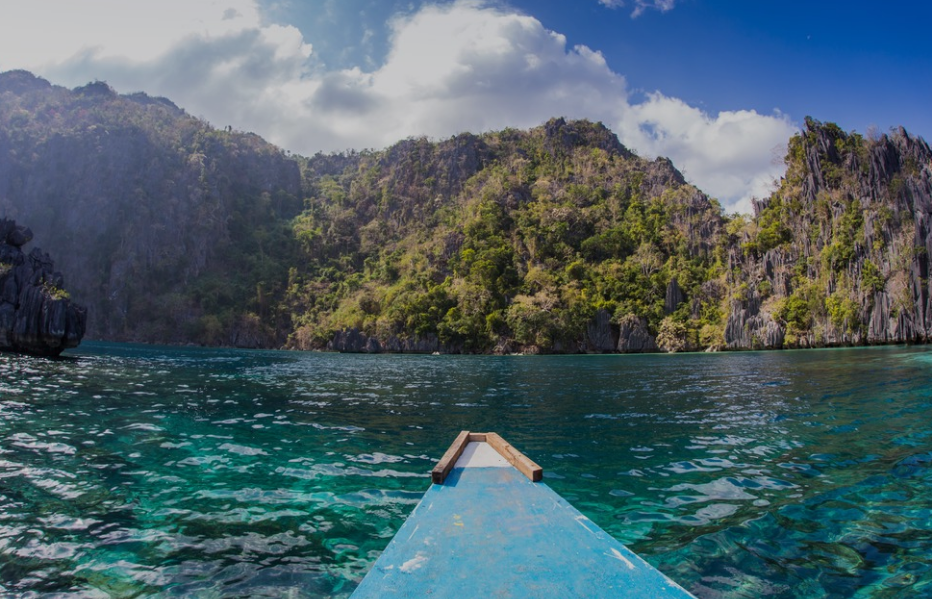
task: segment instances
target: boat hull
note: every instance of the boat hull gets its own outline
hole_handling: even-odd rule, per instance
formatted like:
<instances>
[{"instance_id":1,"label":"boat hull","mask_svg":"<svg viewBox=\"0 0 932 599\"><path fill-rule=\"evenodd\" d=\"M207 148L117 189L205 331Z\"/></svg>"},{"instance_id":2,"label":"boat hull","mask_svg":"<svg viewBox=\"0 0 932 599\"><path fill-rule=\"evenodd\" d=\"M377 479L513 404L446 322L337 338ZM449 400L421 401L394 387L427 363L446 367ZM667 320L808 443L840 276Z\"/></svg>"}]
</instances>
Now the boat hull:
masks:
<instances>
[{"instance_id":1,"label":"boat hull","mask_svg":"<svg viewBox=\"0 0 932 599\"><path fill-rule=\"evenodd\" d=\"M513 467L478 467L453 467L443 484L433 484L353 595L353 599L417 597L567 597L688 598L692 596L613 538L543 483L533 482Z\"/></svg>"}]
</instances>

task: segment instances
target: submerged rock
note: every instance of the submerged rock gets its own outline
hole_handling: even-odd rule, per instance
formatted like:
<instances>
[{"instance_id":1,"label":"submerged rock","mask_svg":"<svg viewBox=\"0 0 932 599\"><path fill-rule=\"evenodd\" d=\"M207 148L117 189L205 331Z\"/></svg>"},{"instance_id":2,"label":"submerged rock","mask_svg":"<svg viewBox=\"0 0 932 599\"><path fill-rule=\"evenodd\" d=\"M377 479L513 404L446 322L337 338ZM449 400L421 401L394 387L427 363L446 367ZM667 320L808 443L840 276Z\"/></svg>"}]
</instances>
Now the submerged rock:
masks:
<instances>
[{"instance_id":1,"label":"submerged rock","mask_svg":"<svg viewBox=\"0 0 932 599\"><path fill-rule=\"evenodd\" d=\"M20 249L33 238L31 230L7 219L0 219L0 350L51 356L56 356L66 349L78 346L85 332L87 312L85 308L71 301L69 295L63 288L63 276L56 272L50 256L36 247L27 255Z\"/></svg>"}]
</instances>

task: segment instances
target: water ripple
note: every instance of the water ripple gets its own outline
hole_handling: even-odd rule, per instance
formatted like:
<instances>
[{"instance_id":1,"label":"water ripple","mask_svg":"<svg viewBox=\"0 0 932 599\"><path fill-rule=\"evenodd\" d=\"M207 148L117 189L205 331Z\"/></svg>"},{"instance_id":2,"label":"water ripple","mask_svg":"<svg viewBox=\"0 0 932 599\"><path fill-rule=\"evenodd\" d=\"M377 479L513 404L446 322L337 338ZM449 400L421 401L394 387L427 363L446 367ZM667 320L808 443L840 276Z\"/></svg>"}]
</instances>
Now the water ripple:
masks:
<instances>
[{"instance_id":1,"label":"water ripple","mask_svg":"<svg viewBox=\"0 0 932 599\"><path fill-rule=\"evenodd\" d=\"M430 468L459 430L496 430L544 466L546 482L600 525L703 599L932 596L932 569L928 562L932 515L927 499L932 477L932 352L922 348L681 356L485 357L351 356L90 344L67 360L0 355L0 595L107 597L347 597L424 493Z\"/></svg>"}]
</instances>

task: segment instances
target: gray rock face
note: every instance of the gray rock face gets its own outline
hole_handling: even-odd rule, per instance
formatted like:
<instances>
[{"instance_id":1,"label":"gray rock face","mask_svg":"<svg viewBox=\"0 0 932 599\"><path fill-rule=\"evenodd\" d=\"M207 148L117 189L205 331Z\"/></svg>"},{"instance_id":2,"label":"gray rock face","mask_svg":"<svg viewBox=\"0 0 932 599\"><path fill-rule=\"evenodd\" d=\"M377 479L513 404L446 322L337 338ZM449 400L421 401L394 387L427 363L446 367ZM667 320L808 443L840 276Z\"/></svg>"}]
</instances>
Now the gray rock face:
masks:
<instances>
[{"instance_id":1,"label":"gray rock face","mask_svg":"<svg viewBox=\"0 0 932 599\"><path fill-rule=\"evenodd\" d=\"M460 349L440 342L435 336L408 338L403 339L393 335L383 342L374 337L368 336L354 327L336 332L333 338L327 345L327 350L344 353L414 353L421 354L444 353L460 353Z\"/></svg>"},{"instance_id":2,"label":"gray rock face","mask_svg":"<svg viewBox=\"0 0 932 599\"><path fill-rule=\"evenodd\" d=\"M33 239L33 232L28 228L20 226L13 226L6 237L6 242L10 245L16 248L20 248Z\"/></svg>"},{"instance_id":3,"label":"gray rock face","mask_svg":"<svg viewBox=\"0 0 932 599\"><path fill-rule=\"evenodd\" d=\"M655 338L648 333L646 320L630 314L623 318L619 324L619 335L617 351L624 353L635 353L654 352L658 351Z\"/></svg>"},{"instance_id":4,"label":"gray rock face","mask_svg":"<svg viewBox=\"0 0 932 599\"><path fill-rule=\"evenodd\" d=\"M83 337L86 325L86 309L72 302L62 288L63 276L55 271L49 255L36 248L26 256L21 248L32 239L32 233L28 228L16 225L12 220L0 219L0 350L43 355L56 356L66 349L77 346Z\"/></svg>"},{"instance_id":5,"label":"gray rock face","mask_svg":"<svg viewBox=\"0 0 932 599\"><path fill-rule=\"evenodd\" d=\"M732 294L724 334L726 346L731 349L838 346L889 343L929 343L932 339L932 148L921 139L912 137L902 129L868 142L844 134L837 128L808 120L793 172L788 171L782 192L754 204L757 218L767 214L773 235L782 231L784 239L744 251L736 246L729 250L728 269ZM780 228L773 228L775 214Z\"/></svg>"},{"instance_id":6,"label":"gray rock face","mask_svg":"<svg viewBox=\"0 0 932 599\"><path fill-rule=\"evenodd\" d=\"M729 349L778 349L783 347L785 336L785 329L773 320L769 314L762 314L760 298L756 295L743 302L735 305L727 321L725 331L725 340Z\"/></svg>"},{"instance_id":7,"label":"gray rock face","mask_svg":"<svg viewBox=\"0 0 932 599\"><path fill-rule=\"evenodd\" d=\"M665 314L672 314L681 303L685 301L685 297L678 283L677 279L674 276L670 281L667 287L665 297Z\"/></svg>"},{"instance_id":8,"label":"gray rock face","mask_svg":"<svg viewBox=\"0 0 932 599\"><path fill-rule=\"evenodd\" d=\"M593 353L606 353L616 351L618 344L618 333L612 325L611 320L611 315L605 310L599 310L593 320L589 323L587 328L586 351Z\"/></svg>"},{"instance_id":9,"label":"gray rock face","mask_svg":"<svg viewBox=\"0 0 932 599\"><path fill-rule=\"evenodd\" d=\"M365 335L355 328L351 328L336 332L333 339L327 345L327 350L348 353L361 353L365 352L368 345L369 338Z\"/></svg>"}]
</instances>

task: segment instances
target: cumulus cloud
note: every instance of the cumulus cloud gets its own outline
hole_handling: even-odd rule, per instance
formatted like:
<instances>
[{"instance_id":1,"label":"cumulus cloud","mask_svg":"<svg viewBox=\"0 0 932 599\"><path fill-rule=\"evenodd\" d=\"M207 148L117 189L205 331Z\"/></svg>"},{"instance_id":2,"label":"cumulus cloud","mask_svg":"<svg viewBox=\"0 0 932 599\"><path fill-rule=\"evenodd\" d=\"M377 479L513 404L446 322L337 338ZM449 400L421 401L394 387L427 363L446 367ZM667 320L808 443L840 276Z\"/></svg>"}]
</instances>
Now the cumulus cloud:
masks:
<instances>
[{"instance_id":1,"label":"cumulus cloud","mask_svg":"<svg viewBox=\"0 0 932 599\"><path fill-rule=\"evenodd\" d=\"M535 18L473 0L426 6L391 23L390 50L379 68L330 70L315 62L311 43L294 27L264 23L253 0L165 0L140 15L140 6L117 0L99 0L102 16L87 30L73 0L39 0L18 11L18 18L0 20L0 69L28 68L59 84L80 85L95 79L105 80L121 92L141 91L165 96L217 126L254 131L285 148L299 153L382 147L409 136L444 137L464 131L478 132L508 127L532 127L554 116L600 120L613 129L624 144L645 156L668 155L698 187L723 201L729 209L748 210L751 195L763 196L781 168L772 161L772 147L785 143L795 128L785 115L738 111L710 115L675 98L656 93L639 102L631 102L624 77L611 69L600 53L584 46L568 47L565 36L547 29ZM674 0L635 0L635 11L643 5L669 11ZM50 27L35 27L50 14L58 15ZM42 32L31 39L20 31Z\"/></svg>"},{"instance_id":2,"label":"cumulus cloud","mask_svg":"<svg viewBox=\"0 0 932 599\"><path fill-rule=\"evenodd\" d=\"M630 105L615 130L623 141L647 155L664 155L670 157L691 181L705 191L723 200L731 211L751 212L751 197L762 198L770 193L774 180L782 174L782 164L774 164L774 148L780 148L781 157L787 141L797 128L783 114L765 115L746 110L721 112L714 117L680 100L655 93L639 104Z\"/></svg>"},{"instance_id":3,"label":"cumulus cloud","mask_svg":"<svg viewBox=\"0 0 932 599\"><path fill-rule=\"evenodd\" d=\"M384 66L373 75L372 91L398 110L393 110L396 129L390 136L414 132L442 135L465 130L486 130L508 126L533 126L552 116L582 117L591 116L625 95L625 79L609 70L602 55L582 46L567 48L565 36L547 30L534 18L482 7L474 3L461 2L444 8L429 7L409 18L397 21L393 25L392 48Z\"/></svg>"},{"instance_id":4,"label":"cumulus cloud","mask_svg":"<svg viewBox=\"0 0 932 599\"><path fill-rule=\"evenodd\" d=\"M653 9L662 12L668 12L674 8L677 0L633 0L630 4L633 5L632 14L632 18L636 18L649 9ZM620 8L629 4L628 0L598 0L600 4L609 8L614 9Z\"/></svg>"},{"instance_id":5,"label":"cumulus cloud","mask_svg":"<svg viewBox=\"0 0 932 599\"><path fill-rule=\"evenodd\" d=\"M195 36L207 39L217 39L231 33L255 26L260 22L258 8L254 0L163 0L159 2L131 3L121 0L96 0L92 2L71 0L34 0L3 6L0 22L0 64L24 62L34 65L53 65L74 54L92 54L100 58L120 57L132 61L153 60L180 41Z\"/></svg>"}]
</instances>

